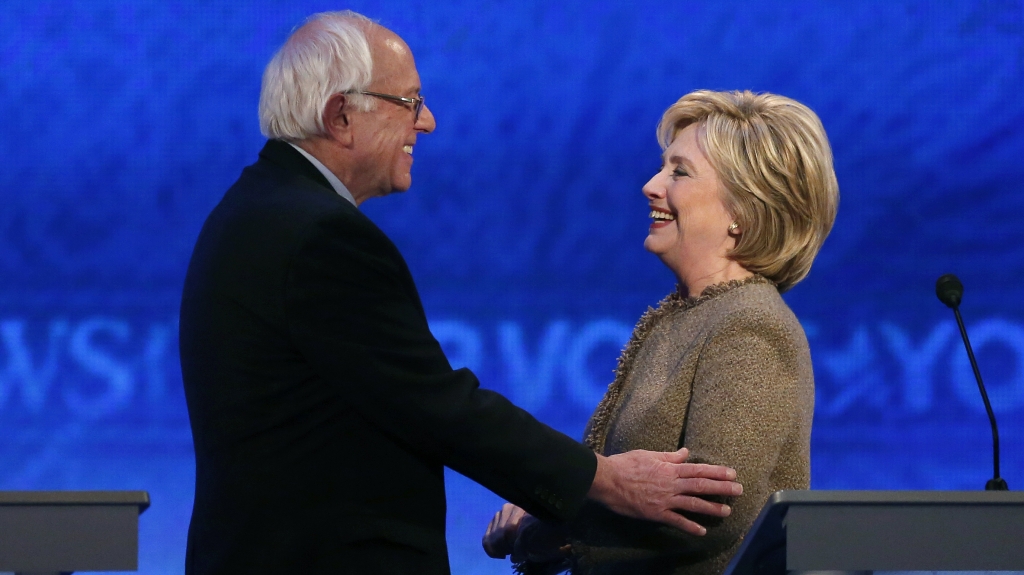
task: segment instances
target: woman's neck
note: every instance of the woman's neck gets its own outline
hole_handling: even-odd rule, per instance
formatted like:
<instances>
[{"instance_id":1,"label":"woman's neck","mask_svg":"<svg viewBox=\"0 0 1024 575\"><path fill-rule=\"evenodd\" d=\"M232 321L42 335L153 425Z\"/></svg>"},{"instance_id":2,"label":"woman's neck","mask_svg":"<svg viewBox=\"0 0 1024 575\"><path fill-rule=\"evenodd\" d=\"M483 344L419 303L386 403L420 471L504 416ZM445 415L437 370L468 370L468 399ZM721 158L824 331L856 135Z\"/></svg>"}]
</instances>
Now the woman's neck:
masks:
<instances>
[{"instance_id":1,"label":"woman's neck","mask_svg":"<svg viewBox=\"0 0 1024 575\"><path fill-rule=\"evenodd\" d=\"M687 297L697 297L709 286L736 280L742 280L752 277L754 274L743 267L738 263L732 260L718 260L715 264L696 269L686 269L676 270L676 275L680 285Z\"/></svg>"}]
</instances>

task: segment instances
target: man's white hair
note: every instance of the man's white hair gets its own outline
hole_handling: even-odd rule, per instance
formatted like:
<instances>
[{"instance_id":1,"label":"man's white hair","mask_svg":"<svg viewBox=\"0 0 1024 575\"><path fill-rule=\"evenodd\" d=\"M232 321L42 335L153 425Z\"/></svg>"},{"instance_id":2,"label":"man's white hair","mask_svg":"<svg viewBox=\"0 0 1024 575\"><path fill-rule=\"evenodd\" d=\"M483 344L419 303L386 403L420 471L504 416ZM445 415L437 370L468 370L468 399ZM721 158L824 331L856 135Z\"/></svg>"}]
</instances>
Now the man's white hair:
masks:
<instances>
[{"instance_id":1,"label":"man's white hair","mask_svg":"<svg viewBox=\"0 0 1024 575\"><path fill-rule=\"evenodd\" d=\"M260 129L263 135L269 138L297 141L324 134L323 113L328 100L333 94L364 90L371 84L373 65L371 51L365 32L375 23L363 15L348 10L336 12L325 12L312 15L294 31L268 64L263 75L259 106ZM348 100L355 108L364 111L372 109L374 101L366 95L353 94Z\"/></svg>"}]
</instances>

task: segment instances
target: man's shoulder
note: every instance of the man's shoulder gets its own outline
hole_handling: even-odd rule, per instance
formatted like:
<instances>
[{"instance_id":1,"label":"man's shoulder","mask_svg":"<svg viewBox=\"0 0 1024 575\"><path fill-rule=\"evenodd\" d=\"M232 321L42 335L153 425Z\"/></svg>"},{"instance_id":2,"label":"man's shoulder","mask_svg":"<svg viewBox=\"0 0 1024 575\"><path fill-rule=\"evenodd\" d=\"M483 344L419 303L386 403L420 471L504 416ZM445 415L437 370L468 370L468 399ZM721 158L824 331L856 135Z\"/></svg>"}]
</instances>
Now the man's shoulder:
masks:
<instances>
[{"instance_id":1,"label":"man's shoulder","mask_svg":"<svg viewBox=\"0 0 1024 575\"><path fill-rule=\"evenodd\" d=\"M257 162L243 169L238 179L227 191L206 219L196 243L196 252L243 254L252 253L254 257L272 258L270 254L293 254L311 241L327 239L372 246L390 246L390 241L378 227L349 202L307 175L262 157Z\"/></svg>"},{"instance_id":2,"label":"man's shoulder","mask_svg":"<svg viewBox=\"0 0 1024 575\"><path fill-rule=\"evenodd\" d=\"M326 219L340 219L349 221L351 225L376 227L357 208L322 181L322 176L309 164L309 170L298 169L293 165L283 164L262 153L257 161L243 169L238 179L227 191L215 211L228 218L259 218L282 224L290 222L300 226ZM308 162L291 149L300 162Z\"/></svg>"}]
</instances>

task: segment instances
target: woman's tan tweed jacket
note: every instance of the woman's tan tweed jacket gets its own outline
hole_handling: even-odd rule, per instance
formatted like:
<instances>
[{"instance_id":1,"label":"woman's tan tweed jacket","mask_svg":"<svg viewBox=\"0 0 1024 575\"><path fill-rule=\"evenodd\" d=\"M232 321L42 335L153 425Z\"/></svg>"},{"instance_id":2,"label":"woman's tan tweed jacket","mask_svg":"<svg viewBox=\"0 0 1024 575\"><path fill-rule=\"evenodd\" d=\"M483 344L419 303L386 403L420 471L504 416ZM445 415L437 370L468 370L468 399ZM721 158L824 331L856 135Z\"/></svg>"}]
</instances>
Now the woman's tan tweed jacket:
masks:
<instances>
[{"instance_id":1,"label":"woman's tan tweed jacket","mask_svg":"<svg viewBox=\"0 0 1024 575\"><path fill-rule=\"evenodd\" d=\"M745 494L730 501L733 513L726 519L696 518L709 529L707 535L699 538L659 524L619 517L596 504L588 504L570 526L574 574L657 574L718 575L722 573L769 495L779 489L805 489L809 487L809 446L814 400L813 375L808 345L802 327L770 281L756 275L752 279L709 286L698 298L684 298L676 292L643 315L620 359L615 379L587 426L586 442L597 451L607 455L638 449L673 451L684 445L691 451L690 461L727 465L736 469Z\"/></svg>"}]
</instances>

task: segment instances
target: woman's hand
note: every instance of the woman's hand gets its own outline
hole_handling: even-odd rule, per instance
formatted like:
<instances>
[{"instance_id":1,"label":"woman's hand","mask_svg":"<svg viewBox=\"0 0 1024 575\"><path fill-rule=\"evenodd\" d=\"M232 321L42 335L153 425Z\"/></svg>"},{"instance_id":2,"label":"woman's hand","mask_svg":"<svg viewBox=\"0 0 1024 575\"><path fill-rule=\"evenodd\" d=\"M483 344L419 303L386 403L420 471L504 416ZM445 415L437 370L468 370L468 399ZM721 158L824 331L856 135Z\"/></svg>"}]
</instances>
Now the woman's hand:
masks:
<instances>
[{"instance_id":1,"label":"woman's hand","mask_svg":"<svg viewBox=\"0 0 1024 575\"><path fill-rule=\"evenodd\" d=\"M524 519L531 516L522 509L510 503L505 503L492 519L489 524L482 541L485 552L492 558L504 558L513 552L521 524Z\"/></svg>"}]
</instances>

